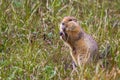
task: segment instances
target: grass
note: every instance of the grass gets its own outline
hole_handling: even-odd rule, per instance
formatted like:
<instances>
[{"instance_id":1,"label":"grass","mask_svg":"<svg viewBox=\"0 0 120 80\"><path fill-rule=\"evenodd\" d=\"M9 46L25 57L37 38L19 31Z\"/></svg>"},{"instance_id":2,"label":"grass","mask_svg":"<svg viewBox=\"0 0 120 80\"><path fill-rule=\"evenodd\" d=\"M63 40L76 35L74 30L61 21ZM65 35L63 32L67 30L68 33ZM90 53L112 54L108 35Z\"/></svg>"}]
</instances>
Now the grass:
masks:
<instances>
[{"instance_id":1,"label":"grass","mask_svg":"<svg viewBox=\"0 0 120 80\"><path fill-rule=\"evenodd\" d=\"M10 0L0 0L0 80L120 80L120 0L65 0ZM77 72L72 72L72 69L70 68L71 60L71 56L69 55L69 51L68 49L59 38L59 26L60 22L64 16L73 16L77 18L80 24L85 31L93 36L97 42L99 46L99 53L103 52L106 47L106 44L110 44L111 48L110 51L110 55L109 62L110 60L109 68L105 69L100 67L97 65L95 65L91 67L87 67L77 68ZM65 67L68 66L67 68Z\"/></svg>"}]
</instances>

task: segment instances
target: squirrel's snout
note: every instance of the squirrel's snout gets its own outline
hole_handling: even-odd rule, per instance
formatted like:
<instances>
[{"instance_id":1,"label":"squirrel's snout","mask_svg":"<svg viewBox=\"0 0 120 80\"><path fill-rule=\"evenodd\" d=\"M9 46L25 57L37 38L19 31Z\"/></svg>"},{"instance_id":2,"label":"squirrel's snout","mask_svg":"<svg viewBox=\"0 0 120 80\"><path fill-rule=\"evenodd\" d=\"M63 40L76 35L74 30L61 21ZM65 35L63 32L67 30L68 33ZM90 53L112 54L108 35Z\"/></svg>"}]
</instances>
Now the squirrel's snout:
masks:
<instances>
[{"instance_id":1,"label":"squirrel's snout","mask_svg":"<svg viewBox=\"0 0 120 80\"><path fill-rule=\"evenodd\" d=\"M63 34L63 32L58 33L60 34L61 37Z\"/></svg>"}]
</instances>

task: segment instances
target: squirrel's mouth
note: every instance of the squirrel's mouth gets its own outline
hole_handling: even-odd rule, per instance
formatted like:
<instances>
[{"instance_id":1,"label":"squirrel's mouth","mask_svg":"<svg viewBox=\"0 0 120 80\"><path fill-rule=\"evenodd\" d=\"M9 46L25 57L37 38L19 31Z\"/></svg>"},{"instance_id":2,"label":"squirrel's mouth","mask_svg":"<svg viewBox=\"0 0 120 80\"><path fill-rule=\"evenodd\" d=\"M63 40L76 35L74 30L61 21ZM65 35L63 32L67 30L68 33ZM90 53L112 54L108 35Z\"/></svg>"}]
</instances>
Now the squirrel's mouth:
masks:
<instances>
[{"instance_id":1,"label":"squirrel's mouth","mask_svg":"<svg viewBox=\"0 0 120 80\"><path fill-rule=\"evenodd\" d=\"M60 33L59 34L61 39L65 41L67 41L68 37L68 35L67 35L65 26L62 22L62 24L60 24Z\"/></svg>"},{"instance_id":2,"label":"squirrel's mouth","mask_svg":"<svg viewBox=\"0 0 120 80\"><path fill-rule=\"evenodd\" d=\"M66 41L68 37L67 33L62 31L62 32L59 33L61 38L65 41Z\"/></svg>"},{"instance_id":3,"label":"squirrel's mouth","mask_svg":"<svg viewBox=\"0 0 120 80\"><path fill-rule=\"evenodd\" d=\"M59 33L61 37L62 36L65 34L62 32Z\"/></svg>"}]
</instances>

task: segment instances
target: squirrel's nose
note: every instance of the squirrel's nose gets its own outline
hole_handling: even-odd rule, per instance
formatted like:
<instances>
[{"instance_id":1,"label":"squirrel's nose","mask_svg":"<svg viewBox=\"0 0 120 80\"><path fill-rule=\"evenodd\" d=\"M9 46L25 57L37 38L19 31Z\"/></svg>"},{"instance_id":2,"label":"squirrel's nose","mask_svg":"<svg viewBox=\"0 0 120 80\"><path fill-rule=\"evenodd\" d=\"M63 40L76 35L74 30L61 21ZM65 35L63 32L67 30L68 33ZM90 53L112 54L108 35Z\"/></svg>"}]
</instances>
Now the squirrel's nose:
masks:
<instances>
[{"instance_id":1,"label":"squirrel's nose","mask_svg":"<svg viewBox=\"0 0 120 80\"><path fill-rule=\"evenodd\" d=\"M65 31L65 26L62 26L62 30Z\"/></svg>"},{"instance_id":2,"label":"squirrel's nose","mask_svg":"<svg viewBox=\"0 0 120 80\"><path fill-rule=\"evenodd\" d=\"M65 27L63 27L62 30L65 31Z\"/></svg>"},{"instance_id":3,"label":"squirrel's nose","mask_svg":"<svg viewBox=\"0 0 120 80\"><path fill-rule=\"evenodd\" d=\"M63 34L63 32L58 33L60 34L61 37Z\"/></svg>"}]
</instances>

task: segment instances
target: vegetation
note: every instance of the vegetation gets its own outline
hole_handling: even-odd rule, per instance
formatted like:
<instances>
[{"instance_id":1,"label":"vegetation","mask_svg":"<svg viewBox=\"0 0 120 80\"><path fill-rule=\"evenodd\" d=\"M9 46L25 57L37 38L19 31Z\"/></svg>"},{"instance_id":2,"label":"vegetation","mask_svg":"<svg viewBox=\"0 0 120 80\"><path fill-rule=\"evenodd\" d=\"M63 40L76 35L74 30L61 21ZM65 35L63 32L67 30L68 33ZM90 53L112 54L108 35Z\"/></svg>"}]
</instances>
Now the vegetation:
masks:
<instances>
[{"instance_id":1,"label":"vegetation","mask_svg":"<svg viewBox=\"0 0 120 80\"><path fill-rule=\"evenodd\" d=\"M0 80L120 80L120 0L0 0ZM63 43L60 39L59 36L59 26L60 22L64 16L73 16L77 18L80 24L85 31L86 32L92 35L97 42L99 47L99 52L102 53L105 49L107 43L111 46L109 54L109 58L106 58L101 61L105 62L106 60L109 61L108 67L107 68L103 68L98 65L95 65L91 67L88 66L84 67L78 68L73 72L70 66L72 59L71 61L71 56L69 54L69 50Z\"/></svg>"}]
</instances>

